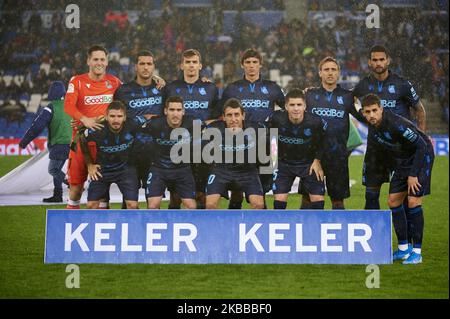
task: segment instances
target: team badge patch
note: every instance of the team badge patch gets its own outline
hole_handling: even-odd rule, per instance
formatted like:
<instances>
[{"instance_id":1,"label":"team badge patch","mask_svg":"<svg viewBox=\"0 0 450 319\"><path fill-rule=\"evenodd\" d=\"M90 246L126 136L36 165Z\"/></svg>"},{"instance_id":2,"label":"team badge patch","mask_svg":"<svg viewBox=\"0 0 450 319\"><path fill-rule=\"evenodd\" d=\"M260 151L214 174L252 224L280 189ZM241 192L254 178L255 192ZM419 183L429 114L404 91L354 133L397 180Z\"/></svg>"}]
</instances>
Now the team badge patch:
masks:
<instances>
[{"instance_id":1,"label":"team badge patch","mask_svg":"<svg viewBox=\"0 0 450 319\"><path fill-rule=\"evenodd\" d=\"M74 93L74 84L72 83L71 82L68 86L67 94L68 93Z\"/></svg>"},{"instance_id":2,"label":"team badge patch","mask_svg":"<svg viewBox=\"0 0 450 319\"><path fill-rule=\"evenodd\" d=\"M178 88L176 88L176 93L179 94L180 93L180 89Z\"/></svg>"},{"instance_id":3,"label":"team badge patch","mask_svg":"<svg viewBox=\"0 0 450 319\"><path fill-rule=\"evenodd\" d=\"M389 132L384 132L384 135L387 139L392 140L392 138Z\"/></svg>"},{"instance_id":4,"label":"team badge patch","mask_svg":"<svg viewBox=\"0 0 450 319\"><path fill-rule=\"evenodd\" d=\"M344 104L343 99L343 97L342 96L338 96L337 98L337 102L342 105Z\"/></svg>"},{"instance_id":5,"label":"team badge patch","mask_svg":"<svg viewBox=\"0 0 450 319\"><path fill-rule=\"evenodd\" d=\"M158 94L159 92L160 91L156 88L153 88L152 91L153 94Z\"/></svg>"},{"instance_id":6,"label":"team badge patch","mask_svg":"<svg viewBox=\"0 0 450 319\"><path fill-rule=\"evenodd\" d=\"M261 88L261 92L264 94L269 94L268 90L267 90L266 86L262 86Z\"/></svg>"},{"instance_id":7,"label":"team badge patch","mask_svg":"<svg viewBox=\"0 0 450 319\"><path fill-rule=\"evenodd\" d=\"M389 85L388 89L389 93L395 93L395 85L391 85L393 84Z\"/></svg>"},{"instance_id":8,"label":"team badge patch","mask_svg":"<svg viewBox=\"0 0 450 319\"><path fill-rule=\"evenodd\" d=\"M239 87L239 92L242 92L243 90L243 88L241 87Z\"/></svg>"},{"instance_id":9,"label":"team badge patch","mask_svg":"<svg viewBox=\"0 0 450 319\"><path fill-rule=\"evenodd\" d=\"M373 85L369 85L368 87L369 91L373 91L374 90L374 86Z\"/></svg>"},{"instance_id":10,"label":"team badge patch","mask_svg":"<svg viewBox=\"0 0 450 319\"><path fill-rule=\"evenodd\" d=\"M200 88L199 89L199 93L202 95L206 95L206 90L202 87Z\"/></svg>"},{"instance_id":11,"label":"team badge patch","mask_svg":"<svg viewBox=\"0 0 450 319\"><path fill-rule=\"evenodd\" d=\"M106 81L106 88L110 89L113 88L112 84L108 81Z\"/></svg>"},{"instance_id":12,"label":"team badge patch","mask_svg":"<svg viewBox=\"0 0 450 319\"><path fill-rule=\"evenodd\" d=\"M304 135L307 136L311 136L311 129L310 128L306 128L304 131Z\"/></svg>"}]
</instances>

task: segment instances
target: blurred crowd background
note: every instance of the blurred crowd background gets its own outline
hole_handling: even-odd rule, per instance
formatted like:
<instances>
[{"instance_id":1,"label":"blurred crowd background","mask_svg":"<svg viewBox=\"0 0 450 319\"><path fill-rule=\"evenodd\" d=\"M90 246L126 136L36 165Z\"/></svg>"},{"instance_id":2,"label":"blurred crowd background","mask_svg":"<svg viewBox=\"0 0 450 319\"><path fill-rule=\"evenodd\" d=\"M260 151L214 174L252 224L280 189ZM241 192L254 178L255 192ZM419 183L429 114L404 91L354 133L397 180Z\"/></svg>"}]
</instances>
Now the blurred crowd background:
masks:
<instances>
[{"instance_id":1,"label":"blurred crowd background","mask_svg":"<svg viewBox=\"0 0 450 319\"><path fill-rule=\"evenodd\" d=\"M243 50L252 47L262 51L264 58L263 77L276 81L286 90L293 86L305 87L318 85L317 63L326 55L335 56L341 63L341 84L351 89L367 72L368 49L375 44L384 44L391 53L392 69L408 79L414 84L422 97L440 105L439 116L443 122L448 123L448 66L449 62L448 29L448 1L370 1L379 5L381 11L380 28L367 28L365 22L367 1L332 1L302 0L302 16L294 17L288 10L287 0L268 1L230 0L187 0L77 1L80 11L80 28L67 28L65 8L73 1L55 0L46 1L24 0L0 1L0 117L11 104L22 110L22 115L3 120L20 122L31 120L38 109L46 103L46 93L51 82L59 79L67 83L74 74L87 72L86 51L91 44L103 44L110 51L108 72L118 76L124 83L134 78L134 54L143 49L149 49L155 54L157 73L168 82L181 76L178 67L181 52L189 48L199 49L203 58L202 75L211 78L221 90L229 83L242 77L239 59Z\"/></svg>"}]
</instances>

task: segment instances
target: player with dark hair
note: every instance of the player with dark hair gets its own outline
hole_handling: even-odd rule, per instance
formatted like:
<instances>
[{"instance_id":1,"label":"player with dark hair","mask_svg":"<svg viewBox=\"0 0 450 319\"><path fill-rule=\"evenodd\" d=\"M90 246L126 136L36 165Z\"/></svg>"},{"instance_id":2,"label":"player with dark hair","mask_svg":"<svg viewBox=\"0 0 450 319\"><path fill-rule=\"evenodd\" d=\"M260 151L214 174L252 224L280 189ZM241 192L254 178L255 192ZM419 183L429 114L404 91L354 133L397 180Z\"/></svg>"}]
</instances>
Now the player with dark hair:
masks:
<instances>
[{"instance_id":1,"label":"player with dark hair","mask_svg":"<svg viewBox=\"0 0 450 319\"><path fill-rule=\"evenodd\" d=\"M382 106L412 121L416 116L417 126L422 132L426 132L426 116L425 109L412 83L388 69L391 62L390 56L386 48L381 45L375 45L370 49L368 63L371 74L363 78L356 86L353 91L354 96L360 99L370 93L378 94ZM366 187L365 198L365 209L380 209L379 199L381 186L384 182L389 182L389 170L386 165L382 165L379 155L367 151L364 158L363 171L363 183ZM389 157L385 154L381 154L383 162L389 162ZM412 217L408 212L408 206L405 200L404 206L407 213L408 220ZM409 234L410 243L412 234Z\"/></svg>"},{"instance_id":2,"label":"player with dark hair","mask_svg":"<svg viewBox=\"0 0 450 319\"><path fill-rule=\"evenodd\" d=\"M360 99L369 93L373 93L378 95L381 101L381 105L389 110L412 121L412 110L416 112L418 128L425 132L426 126L426 116L424 107L415 89L410 82L389 70L389 66L391 62L390 57L385 47L380 45L375 45L370 50L368 64L371 71L371 74L363 78L353 90L353 95ZM366 200L365 209L380 209L379 199L380 189L382 184L389 181L389 173L387 167L381 165L377 159L370 152L366 152L363 171L363 183L366 187ZM385 161L389 160L384 156Z\"/></svg>"},{"instance_id":3,"label":"player with dark hair","mask_svg":"<svg viewBox=\"0 0 450 319\"><path fill-rule=\"evenodd\" d=\"M138 209L138 183L136 169L130 164L130 156L136 133L141 125L146 121L142 117L140 121L129 119L127 122L126 107L121 101L113 101L107 108L104 127L96 130L86 129L80 139L80 144L88 170L88 175L91 180L88 190L88 199L87 208L91 209L95 209L99 207L100 199L104 198L109 191L110 186L113 182L117 184L125 200L128 209ZM93 159L87 143L93 143L96 151L96 157Z\"/></svg>"},{"instance_id":4,"label":"player with dark hair","mask_svg":"<svg viewBox=\"0 0 450 319\"><path fill-rule=\"evenodd\" d=\"M81 124L86 128L94 130L100 129L104 126L98 122L100 118L105 116L107 107L113 100L113 96L117 88L121 85L121 81L116 77L105 72L108 64L108 52L103 46L95 45L89 48L87 55L87 64L90 72L80 75L73 76L70 80L64 102L64 109L67 114L77 121L77 125ZM68 174L70 187L69 194L68 209L78 209L85 182L87 178L87 170L82 151L80 149L79 143L74 140L74 148L70 151L69 156ZM76 136L77 128L73 129L73 138ZM94 157L95 148L91 147Z\"/></svg>"},{"instance_id":5,"label":"player with dark hair","mask_svg":"<svg viewBox=\"0 0 450 319\"><path fill-rule=\"evenodd\" d=\"M390 154L392 158L388 168L393 173L390 181L388 205L392 211L393 222L398 242L398 250L393 253L393 260L404 260L403 264L416 264L422 262L421 248L422 244L424 224L424 218L422 206L423 196L430 194L431 174L434 158L433 146L427 136L410 121L382 106L382 102L376 94L368 94L362 100L363 114L369 123L368 144L367 152ZM406 197L409 209L410 221L408 224L403 204ZM408 245L408 233L412 234L413 246ZM382 160L381 165L386 164Z\"/></svg>"},{"instance_id":6,"label":"player with dark hair","mask_svg":"<svg viewBox=\"0 0 450 319\"><path fill-rule=\"evenodd\" d=\"M332 209L345 209L344 203L344 199L350 197L348 157L347 144L349 133L350 113L357 119L361 121L365 121L364 117L356 110L354 103L354 99L351 92L343 88L337 83L340 75L340 67L338 61L332 57L326 57L320 61L318 68L322 86L317 88L310 88L306 93L306 103L307 111L317 115L324 119L328 124L324 140L325 146L325 150L321 163L324 170L327 192L332 204ZM302 208L309 208L309 202L307 198L303 195L302 204ZM299 186L299 192L303 194L303 190Z\"/></svg>"},{"instance_id":7,"label":"player with dark hair","mask_svg":"<svg viewBox=\"0 0 450 319\"><path fill-rule=\"evenodd\" d=\"M148 134L152 136L155 144L154 150L153 163L149 170L146 189L147 207L150 209L159 209L162 198L167 187L178 193L183 204L188 209L196 209L196 204L195 181L190 167L191 157L184 161L177 163L171 158L171 150L173 146L184 144L192 145L192 133L194 122L193 118L185 116L185 111L183 105L183 100L181 97L173 96L165 100L163 117L153 118L149 120L143 130Z\"/></svg>"},{"instance_id":8,"label":"player with dark hair","mask_svg":"<svg viewBox=\"0 0 450 319\"><path fill-rule=\"evenodd\" d=\"M214 129L219 130L221 138L220 145L221 156L219 161L214 161L208 180L206 191L206 209L217 209L219 201L221 196L227 197L228 191L233 189L245 193L253 209L260 209L264 208L264 203L262 186L258 174L258 169L256 161L256 156L252 159L250 154L257 155L258 137L258 126L252 123L244 122L245 118L245 112L243 107L238 99L231 98L225 102L223 112L223 120L217 121L210 124L207 129Z\"/></svg>"},{"instance_id":9,"label":"player with dark hair","mask_svg":"<svg viewBox=\"0 0 450 319\"><path fill-rule=\"evenodd\" d=\"M162 88L165 84L164 80L154 74L155 66L155 59L153 53L148 50L143 50L136 53L135 64L136 79L124 84L115 92L114 100L120 100L127 106L127 118L131 119L137 116L143 116L148 119L154 116L159 116L163 115L163 97ZM152 141L149 135L139 132L136 136L131 159L136 167L141 187L145 189L148 175L148 171L152 161ZM123 203L121 208L125 208Z\"/></svg>"},{"instance_id":10,"label":"player with dark hair","mask_svg":"<svg viewBox=\"0 0 450 319\"><path fill-rule=\"evenodd\" d=\"M250 48L245 51L241 58L241 66L244 71L244 75L243 79L234 82L228 85L224 91L222 97L222 104L230 98L236 98L240 101L245 111L247 121L258 122L264 122L275 111L275 104L284 109L285 101L284 94L280 87L274 82L262 78L260 73L263 66L263 60L262 56L257 50ZM242 193L236 192L232 192L231 199L229 205L229 209L240 209L242 206ZM269 173L260 176L263 187L265 193L271 189L272 177Z\"/></svg>"},{"instance_id":11,"label":"player with dark hair","mask_svg":"<svg viewBox=\"0 0 450 319\"><path fill-rule=\"evenodd\" d=\"M218 90L214 83L201 81L200 72L202 68L202 60L200 52L194 49L187 49L182 54L180 64L180 68L183 72L183 79L179 79L172 82L167 85L164 92L164 100L173 96L179 96L183 98L183 104L186 115L195 119L208 122L215 119L220 116L220 111L218 101ZM197 203L198 208L205 208L205 190L208 173L208 167L200 163L192 163L192 169L196 183ZM177 210L180 206L179 196L171 191L171 195L169 207Z\"/></svg>"},{"instance_id":12,"label":"player with dark hair","mask_svg":"<svg viewBox=\"0 0 450 319\"><path fill-rule=\"evenodd\" d=\"M321 165L324 144L323 141L326 129L327 123L317 115L305 112L306 108L305 97L302 90L294 87L286 96L285 110L275 111L268 122L268 128L278 128L277 144L278 142L278 167L274 174L274 180L272 189L274 194L274 209L285 209L287 205L288 194L296 177L300 177L300 183L309 196L312 209L324 209L324 200L325 186L323 180L323 171Z\"/></svg>"}]
</instances>

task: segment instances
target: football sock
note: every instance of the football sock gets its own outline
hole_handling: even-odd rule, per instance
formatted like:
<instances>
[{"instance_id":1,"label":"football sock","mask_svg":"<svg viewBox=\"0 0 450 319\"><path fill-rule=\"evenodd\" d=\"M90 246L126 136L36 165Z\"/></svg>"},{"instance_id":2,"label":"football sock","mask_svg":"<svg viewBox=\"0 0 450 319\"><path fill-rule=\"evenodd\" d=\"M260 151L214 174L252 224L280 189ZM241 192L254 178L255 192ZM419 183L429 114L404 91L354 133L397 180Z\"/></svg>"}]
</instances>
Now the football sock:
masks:
<instances>
[{"instance_id":1,"label":"football sock","mask_svg":"<svg viewBox=\"0 0 450 319\"><path fill-rule=\"evenodd\" d=\"M80 209L80 202L79 200L77 201L73 201L75 200L68 199L68 203L66 207L68 209Z\"/></svg>"},{"instance_id":2,"label":"football sock","mask_svg":"<svg viewBox=\"0 0 450 319\"><path fill-rule=\"evenodd\" d=\"M332 209L335 210L344 210L345 208L343 202L342 204L340 203L336 204L332 204Z\"/></svg>"},{"instance_id":3,"label":"football sock","mask_svg":"<svg viewBox=\"0 0 450 319\"><path fill-rule=\"evenodd\" d=\"M282 201L274 200L274 209L286 209L287 205L287 202Z\"/></svg>"},{"instance_id":4,"label":"football sock","mask_svg":"<svg viewBox=\"0 0 450 319\"><path fill-rule=\"evenodd\" d=\"M324 209L324 201L322 200L323 201L319 201L311 202L310 208L313 209Z\"/></svg>"},{"instance_id":5,"label":"football sock","mask_svg":"<svg viewBox=\"0 0 450 319\"><path fill-rule=\"evenodd\" d=\"M408 241L408 243L412 243L413 241L413 234L412 232L413 226L411 225L412 221L411 219L412 217L410 213L409 215L408 199L407 195L404 200L403 205L407 220Z\"/></svg>"},{"instance_id":6,"label":"football sock","mask_svg":"<svg viewBox=\"0 0 450 319\"><path fill-rule=\"evenodd\" d=\"M229 204L228 209L241 209L242 207L242 202L231 202L230 200Z\"/></svg>"},{"instance_id":7,"label":"football sock","mask_svg":"<svg viewBox=\"0 0 450 319\"><path fill-rule=\"evenodd\" d=\"M400 206L392 208L391 209L392 213L392 217L395 231L398 241L399 245L406 244L407 244L407 224L406 215L402 204Z\"/></svg>"},{"instance_id":8,"label":"football sock","mask_svg":"<svg viewBox=\"0 0 450 319\"><path fill-rule=\"evenodd\" d=\"M423 236L424 225L424 221L423 210L421 205L420 205L413 208L410 208L407 214L410 220L411 225L410 223L411 232L412 236L413 248L421 248Z\"/></svg>"},{"instance_id":9,"label":"football sock","mask_svg":"<svg viewBox=\"0 0 450 319\"><path fill-rule=\"evenodd\" d=\"M365 198L366 201L364 209L368 210L373 209L380 209L379 196L380 198L380 192L379 190L375 190L367 189L366 187Z\"/></svg>"}]
</instances>

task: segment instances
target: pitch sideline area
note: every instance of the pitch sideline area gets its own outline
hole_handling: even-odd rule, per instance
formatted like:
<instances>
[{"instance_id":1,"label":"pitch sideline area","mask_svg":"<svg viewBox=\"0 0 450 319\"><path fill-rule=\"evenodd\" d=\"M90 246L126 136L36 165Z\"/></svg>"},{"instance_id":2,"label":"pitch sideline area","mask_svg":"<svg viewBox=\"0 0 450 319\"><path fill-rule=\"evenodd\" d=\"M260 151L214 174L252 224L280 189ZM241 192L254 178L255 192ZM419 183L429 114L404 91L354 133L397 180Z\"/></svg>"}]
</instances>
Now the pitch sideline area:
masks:
<instances>
[{"instance_id":1,"label":"pitch sideline area","mask_svg":"<svg viewBox=\"0 0 450 319\"><path fill-rule=\"evenodd\" d=\"M437 157L433 173L432 195L426 198L424 205L425 214L424 263L419 265L405 265L397 264L380 266L380 288L366 288L366 280L369 275L365 265L160 265L102 265L98 264L80 265L80 288L66 289L66 264L48 265L43 264L45 219L46 209L64 206L0 206L0 255L0 298L276 298L448 298L448 244L449 240L448 177L448 157ZM362 208L364 200L364 190L360 182L362 157L352 157L350 161L351 177L358 181L352 188L352 196L346 204L349 209ZM17 165L22 159L0 158L1 175ZM289 209L298 208L298 195L290 195ZM387 189L385 185L382 195L385 199ZM382 200L382 208L386 208L386 203ZM272 207L272 197L268 204ZM222 209L227 204L223 200ZM118 208L119 204L114 204L113 208ZM7 160L15 163L6 164ZM326 209L330 206L327 200Z\"/></svg>"}]
</instances>

